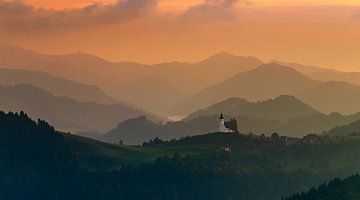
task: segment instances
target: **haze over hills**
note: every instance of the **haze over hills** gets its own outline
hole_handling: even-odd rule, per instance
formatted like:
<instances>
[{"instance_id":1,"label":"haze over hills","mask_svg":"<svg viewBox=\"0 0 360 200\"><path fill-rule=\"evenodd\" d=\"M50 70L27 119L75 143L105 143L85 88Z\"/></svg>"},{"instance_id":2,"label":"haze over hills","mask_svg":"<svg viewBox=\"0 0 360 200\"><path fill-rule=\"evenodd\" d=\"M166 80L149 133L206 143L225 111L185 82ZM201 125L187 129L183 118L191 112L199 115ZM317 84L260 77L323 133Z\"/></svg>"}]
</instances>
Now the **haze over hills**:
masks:
<instances>
[{"instance_id":1,"label":"haze over hills","mask_svg":"<svg viewBox=\"0 0 360 200\"><path fill-rule=\"evenodd\" d=\"M348 114L355 113L360 111L360 86L354 85L344 82L328 81L330 82L325 82L318 85L300 93L296 94L297 97L323 112L327 113L334 112L334 111L343 113Z\"/></svg>"},{"instance_id":2,"label":"haze over hills","mask_svg":"<svg viewBox=\"0 0 360 200\"><path fill-rule=\"evenodd\" d=\"M296 118L313 114L319 114L319 112L307 105L292 96L284 95L271 99L254 103L251 103L243 99L238 98L234 97L229 99L213 105L204 110L200 110L193 113L189 115L186 119L190 119L195 118L201 116L212 115L217 114L223 112L230 115L235 116L241 116L241 115L253 117L258 118L270 119L282 121L287 121L292 118Z\"/></svg>"},{"instance_id":3,"label":"haze over hills","mask_svg":"<svg viewBox=\"0 0 360 200\"><path fill-rule=\"evenodd\" d=\"M42 88L48 91L56 96L64 96L69 97L75 100L83 102L94 102L102 104L110 104L119 103L119 100L116 99L109 96L96 86L84 84L79 83L61 78L54 76L44 72L38 71L18 69L13 70L11 69L0 69L0 86L13 86L19 84L30 84L36 87Z\"/></svg>"},{"instance_id":4,"label":"haze over hills","mask_svg":"<svg viewBox=\"0 0 360 200\"><path fill-rule=\"evenodd\" d=\"M81 53L65 55L44 55L12 45L0 44L0 67L15 69L24 68L44 71L48 73L78 82L95 85L110 95L138 106L145 110L164 115L185 115L220 101L233 97L238 97L253 101L263 100L281 95L293 95L320 111L328 113L339 112L346 114L360 111L359 106L348 97L344 96L336 102L344 107L334 108L334 102L327 103L328 99L323 98L311 94L310 89L308 95L306 90L321 84L321 80L343 80L358 84L358 73L350 73L297 64L286 64L297 70L283 67L274 63L257 67L263 63L259 59L252 57L235 56L224 52L215 55L195 64L176 62L148 65L131 62L110 62L95 56ZM326 84L322 87L330 87L326 90L335 90L333 94L338 93L337 88ZM353 86L347 85L345 91L350 91ZM330 76L329 73L335 74ZM325 102L324 104L318 102Z\"/></svg>"},{"instance_id":5,"label":"haze over hills","mask_svg":"<svg viewBox=\"0 0 360 200\"><path fill-rule=\"evenodd\" d=\"M7 68L22 68L39 70L47 72L61 77L79 82L96 85L112 96L132 102L140 102L146 100L138 98L138 93L147 91L143 89L139 91L141 83L146 88L147 83L140 80L156 79L167 85L167 83L178 89L172 90L169 95L167 87L161 88L155 88L164 95L153 100L151 105L143 104L146 110L164 113L167 108L165 104L163 110L157 110L160 106L162 97L174 95L174 91L183 91L175 97L181 100L189 96L186 95L195 92L202 88L229 78L235 73L248 70L262 64L261 60L251 57L239 57L224 53L221 53L201 62L197 64L182 63L176 62L151 65L147 65L130 62L120 62L116 63L107 61L92 55L80 53L65 55L44 55L12 45L0 44L0 66ZM170 104L175 104L179 102L172 102L169 100ZM132 89L135 83L136 88Z\"/></svg>"},{"instance_id":6,"label":"haze over hills","mask_svg":"<svg viewBox=\"0 0 360 200\"><path fill-rule=\"evenodd\" d=\"M185 97L189 96L189 94L166 82L159 79L151 78L146 78L130 82L127 86L121 90L125 94L129 94L129 96L122 97L127 101L141 108L150 108L158 113L164 113L172 106L176 103L183 101Z\"/></svg>"},{"instance_id":7,"label":"haze over hills","mask_svg":"<svg viewBox=\"0 0 360 200\"><path fill-rule=\"evenodd\" d=\"M109 130L115 126L120 122L127 119L135 117L149 114L134 108L120 104L103 105L96 103L84 103L65 97L57 97L42 89L26 84L23 84L12 87L0 87L0 100L1 110L17 112L24 111L35 118L45 119L54 124L57 129L65 131L80 132L103 132Z\"/></svg>"},{"instance_id":8,"label":"haze over hills","mask_svg":"<svg viewBox=\"0 0 360 200\"><path fill-rule=\"evenodd\" d=\"M357 120L345 125L337 126L326 132L326 134L328 134L332 136L348 136L346 137L352 136L356 137L360 136L360 120Z\"/></svg>"},{"instance_id":9,"label":"haze over hills","mask_svg":"<svg viewBox=\"0 0 360 200\"><path fill-rule=\"evenodd\" d=\"M232 97L240 97L252 101L258 101L286 94L290 95L310 88L319 84L319 82L311 79L291 68L273 63L271 64L264 64L255 69L237 75L220 83L204 89L174 108L174 113L185 114L206 106L219 102Z\"/></svg>"},{"instance_id":10,"label":"haze over hills","mask_svg":"<svg viewBox=\"0 0 360 200\"><path fill-rule=\"evenodd\" d=\"M219 115L213 115L209 116L203 116L185 121L169 122L165 124L160 124L148 119L145 117L141 117L128 120L122 122L116 127L98 138L104 141L113 143L117 143L121 140L126 144L130 144L137 145L156 137L166 140L205 133L214 132L218 131L218 121ZM282 135L298 137L313 133L321 133L326 132L336 126L341 126L360 119L360 114L346 116L334 113L329 115L319 113L292 119L286 122L281 122L277 120L267 119L262 119L246 116L236 116L226 115L226 118L236 118L238 123L239 131L245 134L251 133L260 135L261 134L269 135L274 132L280 133Z\"/></svg>"},{"instance_id":11,"label":"haze over hills","mask_svg":"<svg viewBox=\"0 0 360 200\"><path fill-rule=\"evenodd\" d=\"M325 113L338 112L345 114L352 114L360 111L360 106L359 102L360 96L360 86L353 85L345 82L339 82L333 81L325 82L312 79L291 68L273 63L260 66L253 70L238 74L230 79L206 88L173 108L172 113L185 115L190 112L193 112L197 110L232 97L237 97L246 99L252 101L257 101L275 97L281 95L292 95L315 109Z\"/></svg>"},{"instance_id":12,"label":"haze over hills","mask_svg":"<svg viewBox=\"0 0 360 200\"><path fill-rule=\"evenodd\" d=\"M360 85L360 72L345 72L332 69L328 68L323 68L315 66L309 65L304 65L296 63L289 63L278 61L271 61L279 64L291 67L297 70L298 71L303 73L309 77L316 80L329 81L335 81L346 82L351 83L356 85Z\"/></svg>"},{"instance_id":13,"label":"haze over hills","mask_svg":"<svg viewBox=\"0 0 360 200\"><path fill-rule=\"evenodd\" d=\"M196 135L209 132L215 132L219 130L218 120L220 112L224 112L226 119L234 118L237 120L239 131L242 133L265 134L269 135L274 132L277 132L287 136L302 136L312 133L321 133L329 130L338 125L344 125L360 119L360 113L352 115L342 115L338 113L334 113L327 115L319 112L293 97L289 96L281 96L274 99L253 103L248 102L242 99L232 98L209 107L207 110L201 110L194 113L182 121L162 123L162 124L151 121L144 117L135 118L119 123L117 127L103 135L101 139L108 142L118 143L121 139L125 144L140 144L145 141L159 137L166 140L174 138L178 138L190 135Z\"/></svg>"}]
</instances>

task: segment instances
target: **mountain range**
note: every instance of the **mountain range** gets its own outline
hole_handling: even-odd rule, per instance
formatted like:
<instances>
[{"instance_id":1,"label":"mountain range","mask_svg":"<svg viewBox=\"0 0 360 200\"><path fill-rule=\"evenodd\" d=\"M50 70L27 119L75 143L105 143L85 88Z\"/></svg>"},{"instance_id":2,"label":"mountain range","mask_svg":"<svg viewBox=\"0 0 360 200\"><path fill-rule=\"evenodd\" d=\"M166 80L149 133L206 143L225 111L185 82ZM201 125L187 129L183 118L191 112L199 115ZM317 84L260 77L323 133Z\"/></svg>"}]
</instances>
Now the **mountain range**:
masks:
<instances>
[{"instance_id":1,"label":"mountain range","mask_svg":"<svg viewBox=\"0 0 360 200\"><path fill-rule=\"evenodd\" d=\"M325 82L312 79L299 72L292 68L274 63L262 65L252 70L241 73L231 78L220 83L206 88L195 94L191 97L174 107L173 114L181 114L185 115L201 108L205 108L210 105L232 97L238 97L253 101L259 101L281 95L291 95L310 105L314 108L324 113L339 112L346 114L350 114L360 111L360 87L349 83L333 81Z\"/></svg>"},{"instance_id":2,"label":"mountain range","mask_svg":"<svg viewBox=\"0 0 360 200\"><path fill-rule=\"evenodd\" d=\"M276 61L263 66L264 62L254 57L237 56L222 52L196 63L174 62L154 64L150 65L131 62L111 62L90 54L80 53L61 55L45 55L13 45L0 44L0 67L8 69L25 69L39 70L63 78L88 85L96 85L111 96L134 105L145 110L162 115L185 115L231 97L238 97L253 101L263 100L282 95L293 95L318 110L325 113L338 112L349 114L359 111L358 94L357 88L360 83L360 72L343 72L321 67ZM335 95L342 91L344 95ZM96 101L110 101L105 99ZM40 87L46 87L30 83ZM324 92L320 96L318 92Z\"/></svg>"},{"instance_id":3,"label":"mountain range","mask_svg":"<svg viewBox=\"0 0 360 200\"><path fill-rule=\"evenodd\" d=\"M142 64L131 62L110 62L95 56L88 54L80 53L65 55L44 55L16 46L4 44L0 44L0 64L3 68L20 69L24 68L29 69L45 71L53 75L83 83L96 85L112 96L132 103L146 110L164 114L172 105L180 102L191 94L208 85L219 82L230 77L235 73L256 67L262 63L259 59L249 57L233 56L225 53L221 53L201 62L195 64L175 62L150 65ZM147 96L146 101L140 94L145 93L150 90L157 91L162 94L161 96L155 95ZM173 97L164 102L163 97ZM153 81L142 81L151 79ZM151 106L147 102L152 102Z\"/></svg>"},{"instance_id":4,"label":"mountain range","mask_svg":"<svg viewBox=\"0 0 360 200\"><path fill-rule=\"evenodd\" d=\"M17 112L23 111L35 118L45 119L52 123L58 129L63 131L80 132L103 132L109 130L122 121L131 118L144 115L151 116L151 115L141 110L125 105L119 103L106 105L92 102L80 102L67 97L63 97L55 96L43 89L32 86L28 84L21 84L19 85L4 87L0 87L0 100L1 110Z\"/></svg>"}]
</instances>

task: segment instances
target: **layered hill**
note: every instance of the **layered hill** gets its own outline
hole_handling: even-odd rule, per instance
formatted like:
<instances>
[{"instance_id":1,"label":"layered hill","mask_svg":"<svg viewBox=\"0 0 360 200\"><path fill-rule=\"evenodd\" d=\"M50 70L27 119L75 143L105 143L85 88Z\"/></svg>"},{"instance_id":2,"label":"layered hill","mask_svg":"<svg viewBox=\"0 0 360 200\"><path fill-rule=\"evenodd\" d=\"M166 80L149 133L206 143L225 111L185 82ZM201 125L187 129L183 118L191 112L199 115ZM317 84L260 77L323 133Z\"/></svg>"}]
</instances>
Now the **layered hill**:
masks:
<instances>
[{"instance_id":1,"label":"layered hill","mask_svg":"<svg viewBox=\"0 0 360 200\"><path fill-rule=\"evenodd\" d=\"M217 114L222 112L234 116L248 116L258 118L270 119L282 121L287 121L292 118L295 118L315 114L319 114L319 112L292 96L283 95L276 98L258 102L254 103L251 103L243 99L238 98L234 97L213 105L204 110L200 110L193 113L189 115L188 119L195 118L200 116L211 115Z\"/></svg>"},{"instance_id":2,"label":"layered hill","mask_svg":"<svg viewBox=\"0 0 360 200\"><path fill-rule=\"evenodd\" d=\"M165 124L155 123L151 120L142 117L125 121L109 132L105 133L100 139L112 143L117 143L121 140L126 144L140 144L156 137L166 140L205 133L218 131L218 115L213 115L211 116L204 116L186 121L173 122L169 122ZM347 124L355 120L359 120L360 116L358 115L345 116L338 114L332 114L328 115L322 114L314 114L297 118L291 119L287 122L281 122L277 120L267 119L262 119L245 116L233 116L227 115L226 117L236 118L238 123L239 130L241 133L264 134L269 135L274 132L280 133L283 135L300 137L312 133L321 133L329 130L336 126Z\"/></svg>"},{"instance_id":3,"label":"layered hill","mask_svg":"<svg viewBox=\"0 0 360 200\"><path fill-rule=\"evenodd\" d=\"M118 124L117 127L102 135L101 140L113 143L117 143L121 140L126 144L140 144L156 137L164 139L170 139L184 137L190 135L194 135L203 133L212 132L216 131L218 126L217 121L218 116L212 116L201 118L202 117L189 121L170 122L164 123L156 123L144 116L136 118L127 120Z\"/></svg>"},{"instance_id":4,"label":"layered hill","mask_svg":"<svg viewBox=\"0 0 360 200\"><path fill-rule=\"evenodd\" d=\"M194 111L205 108L217 102L220 102L232 97L243 98L252 101L258 101L282 95L292 95L315 109L325 113L338 112L345 114L352 114L360 111L359 97L360 95L360 86L354 85L349 83L332 81L325 82L312 79L293 69L279 64L272 63L260 66L256 69L241 73L227 80L220 83L204 89L176 106L172 110L174 114L187 114Z\"/></svg>"},{"instance_id":5,"label":"layered hill","mask_svg":"<svg viewBox=\"0 0 360 200\"><path fill-rule=\"evenodd\" d=\"M103 104L110 104L119 103L119 100L111 97L106 94L100 89L97 86L84 84L68 80L54 76L44 72L31 70L15 69L0 69L0 86L13 86L19 84L30 84L36 87L42 88L53 94L57 96L62 96L69 97L75 100L82 102L93 102Z\"/></svg>"},{"instance_id":6,"label":"layered hill","mask_svg":"<svg viewBox=\"0 0 360 200\"><path fill-rule=\"evenodd\" d=\"M215 55L195 64L176 62L164 63L149 65L130 62L110 62L89 54L80 53L64 55L44 55L12 45L0 44L0 66L4 68L41 70L50 74L78 82L89 84L97 86L112 96L134 104L144 109L161 114L176 115L188 114L198 109L206 107L214 103L233 97L239 97L254 101L262 100L285 94L294 95L320 111L328 113L335 111L345 113L355 112L359 111L358 107L346 96L338 104L345 107L334 107L334 103L321 105L317 102L327 102L328 99L323 98L319 95L308 94L310 97L300 92L317 82L326 81L345 81L357 85L359 84L359 73L353 72L344 72L312 66L290 63L283 63L283 65L289 66L301 73L296 74L295 71L280 69L273 63L268 71L257 67L263 63L259 59L252 57L235 56L224 52ZM142 94L151 93L155 95L147 95L146 100ZM333 94L339 92L334 90Z\"/></svg>"},{"instance_id":7,"label":"layered hill","mask_svg":"<svg viewBox=\"0 0 360 200\"><path fill-rule=\"evenodd\" d=\"M127 119L148 114L135 108L120 104L114 104L106 105L95 103L87 103L81 102L65 97L58 97L42 89L26 84L22 84L11 87L0 87L0 109L6 111L25 111L35 118L45 119L54 124L56 128L64 131L83 132L91 131L100 132L109 130L115 126L120 122Z\"/></svg>"},{"instance_id":8,"label":"layered hill","mask_svg":"<svg viewBox=\"0 0 360 200\"><path fill-rule=\"evenodd\" d=\"M289 63L278 61L273 61L273 62L288 66L297 70L298 71L303 73L309 77L316 80L329 81L333 81L346 82L357 85L360 85L360 72L345 72L332 69L328 68L324 68L316 66L310 65L306 65L295 63Z\"/></svg>"},{"instance_id":9,"label":"layered hill","mask_svg":"<svg viewBox=\"0 0 360 200\"><path fill-rule=\"evenodd\" d=\"M238 97L253 101L258 101L286 94L289 95L306 90L319 84L319 82L311 79L291 68L273 63L271 64L264 64L255 69L237 75L227 80L220 83L204 89L174 108L174 113L179 113L186 114L186 112L190 112L200 108L205 107L232 97Z\"/></svg>"},{"instance_id":10,"label":"layered hill","mask_svg":"<svg viewBox=\"0 0 360 200\"><path fill-rule=\"evenodd\" d=\"M345 125L339 126L337 126L325 133L333 136L359 136L360 134L360 120L357 120Z\"/></svg>"},{"instance_id":11,"label":"layered hill","mask_svg":"<svg viewBox=\"0 0 360 200\"><path fill-rule=\"evenodd\" d=\"M330 82L325 82L320 84L305 91L300 92L295 95L305 102L306 102L315 108L321 111L326 113L335 112L339 112L347 114L355 113L360 111L360 86L355 85L344 82L328 81Z\"/></svg>"},{"instance_id":12,"label":"layered hill","mask_svg":"<svg viewBox=\"0 0 360 200\"><path fill-rule=\"evenodd\" d=\"M172 106L178 103L191 94L203 88L231 77L235 74L256 67L263 63L259 60L252 57L246 57L234 56L226 53L222 53L215 55L208 59L196 64L173 62L148 65L130 62L110 62L92 55L80 53L65 55L44 55L12 45L0 44L0 66L15 69L24 68L44 71L54 75L84 83L96 85L112 96L132 103L141 105L144 109L160 113L165 113ZM146 100L139 94L148 92L149 85L151 90L159 92L162 95L152 95L150 100ZM142 81L150 79L162 84L152 84L150 86L148 81ZM168 96L173 97L168 99L166 105L161 101ZM170 86L173 89L169 90Z\"/></svg>"}]
</instances>

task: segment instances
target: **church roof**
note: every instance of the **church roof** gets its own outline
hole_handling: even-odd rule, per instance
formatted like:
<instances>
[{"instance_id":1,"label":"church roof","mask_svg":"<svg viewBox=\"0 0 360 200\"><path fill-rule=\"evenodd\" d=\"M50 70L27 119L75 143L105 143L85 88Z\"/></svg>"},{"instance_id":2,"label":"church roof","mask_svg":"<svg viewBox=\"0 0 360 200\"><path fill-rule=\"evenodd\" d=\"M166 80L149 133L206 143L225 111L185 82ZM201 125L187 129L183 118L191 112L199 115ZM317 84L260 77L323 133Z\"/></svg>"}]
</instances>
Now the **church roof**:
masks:
<instances>
[{"instance_id":1,"label":"church roof","mask_svg":"<svg viewBox=\"0 0 360 200\"><path fill-rule=\"evenodd\" d=\"M219 119L224 119L223 114L222 112Z\"/></svg>"}]
</instances>

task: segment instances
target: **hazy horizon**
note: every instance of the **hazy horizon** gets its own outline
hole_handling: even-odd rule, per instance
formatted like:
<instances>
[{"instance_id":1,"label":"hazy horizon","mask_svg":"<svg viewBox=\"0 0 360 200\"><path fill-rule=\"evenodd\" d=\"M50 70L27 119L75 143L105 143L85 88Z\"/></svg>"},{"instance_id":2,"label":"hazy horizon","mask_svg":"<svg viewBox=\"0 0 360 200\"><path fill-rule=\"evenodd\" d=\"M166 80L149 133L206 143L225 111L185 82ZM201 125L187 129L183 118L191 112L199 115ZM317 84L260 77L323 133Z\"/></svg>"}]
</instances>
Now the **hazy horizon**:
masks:
<instances>
[{"instance_id":1,"label":"hazy horizon","mask_svg":"<svg viewBox=\"0 0 360 200\"><path fill-rule=\"evenodd\" d=\"M183 63L194 64L199 63L208 59L212 57L213 56L224 54L233 56L246 57L253 57L259 59L265 63L280 62L286 64L298 64L302 65L307 66L317 67L325 69L331 69L336 70L342 72L360 72L360 69L339 69L335 67L337 66L324 66L318 65L311 63L302 63L291 60L280 60L275 58L271 58L267 60L253 55L241 55L226 51L225 50L216 52L213 53L198 59L199 60L183 60L175 58L172 60L167 60L156 62L142 62L138 60L115 60L109 59L100 55L94 54L90 52L80 51L67 52L59 53L52 53L37 51L37 50L24 47L18 44L13 43L9 43L2 41L0 41L0 43L7 45L11 45L40 54L40 55L59 56L75 55L80 54L85 54L97 57L106 61L113 63L124 63L128 62L151 66L159 64L174 63Z\"/></svg>"},{"instance_id":2,"label":"hazy horizon","mask_svg":"<svg viewBox=\"0 0 360 200\"><path fill-rule=\"evenodd\" d=\"M254 56L266 61L274 59L286 62L292 62L322 66L344 71L360 71L359 46L360 3L356 1L292 1L260 0L256 1L216 0L193 0L177 2L168 0L155 1L149 0L94 1L90 0L78 1L10 1L0 0L0 23L0 32L3 42L15 44L46 54L62 54L74 52L84 52L96 55L115 62L125 60L151 64L165 62L178 61L195 62L219 52L225 51L235 55L245 55Z\"/></svg>"}]
</instances>

